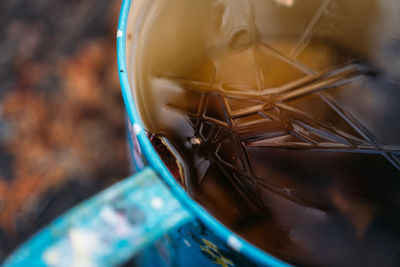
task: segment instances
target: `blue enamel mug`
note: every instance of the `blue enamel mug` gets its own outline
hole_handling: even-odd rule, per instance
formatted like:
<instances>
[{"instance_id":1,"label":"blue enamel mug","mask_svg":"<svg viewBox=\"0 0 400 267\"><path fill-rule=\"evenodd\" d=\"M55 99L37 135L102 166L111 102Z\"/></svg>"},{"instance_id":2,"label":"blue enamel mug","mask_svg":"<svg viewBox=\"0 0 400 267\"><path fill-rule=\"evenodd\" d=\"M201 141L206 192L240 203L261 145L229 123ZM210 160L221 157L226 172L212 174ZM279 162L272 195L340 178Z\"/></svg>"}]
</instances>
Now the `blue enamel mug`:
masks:
<instances>
[{"instance_id":1,"label":"blue enamel mug","mask_svg":"<svg viewBox=\"0 0 400 267\"><path fill-rule=\"evenodd\" d=\"M212 119L222 124L225 130L243 130L247 125L257 126L234 140L252 148L253 157L248 157L246 169L273 170L273 175L236 171L243 178L258 178L250 194L259 194L262 183L271 179L280 180L276 187L265 188L289 199L293 206L280 206L281 202L263 204L274 206L284 228L292 229L293 240L317 239L309 250L319 257L329 256L327 266L399 266L399 243L400 133L400 93L399 43L400 3L395 0L363 0L362 7L357 1L337 0L317 0L313 1L279 0L259 1L266 6L253 6L251 13L246 13L240 4L258 1L214 0L216 4L225 1L233 4L235 12L228 16L235 25L234 29L221 39L221 25L229 26L223 10L216 21L210 19L210 23L218 22L216 43L207 43L207 47L218 48L217 43L223 43L232 50L235 60L220 61L216 56L209 82L200 81L201 85L219 98L225 117L221 120L208 116L208 94L198 110L199 120ZM4 266L114 266L134 264L140 266L290 266L243 239L223 225L191 198L175 179L149 139L139 113L135 102L138 67L133 59L142 54L138 44L146 25L145 18L154 18L155 12L151 7L163 1L135 0L123 0L117 32L118 71L126 109L128 136L134 175L112 186L62 215L24 244L5 261ZM254 25L258 23L264 27L244 28L241 21L250 16ZM228 99L248 101L246 107L236 108ZM199 142L205 139L200 121L195 127L199 127ZM293 208L297 203L300 209L313 209L304 214ZM291 42L276 41L280 34ZM250 51L252 56L243 58L240 53ZM172 38L171 47L180 49ZM219 147L213 153L220 159ZM195 5L190 16L198 12ZM266 149L258 155L258 148ZM223 76L221 69L230 75Z\"/></svg>"},{"instance_id":2,"label":"blue enamel mug","mask_svg":"<svg viewBox=\"0 0 400 267\"><path fill-rule=\"evenodd\" d=\"M129 79L130 67L127 63L130 56L129 48L134 47L135 33L140 27L140 16L148 1L136 0L123 0L117 33L117 47L119 75L127 116L127 124L132 163L136 173L75 207L58 218L15 251L2 266L119 266L133 259L135 265L146 266L288 266L287 264L260 250L232 232L214 218L191 198L175 180L155 150L147 136L136 108Z\"/></svg>"}]
</instances>

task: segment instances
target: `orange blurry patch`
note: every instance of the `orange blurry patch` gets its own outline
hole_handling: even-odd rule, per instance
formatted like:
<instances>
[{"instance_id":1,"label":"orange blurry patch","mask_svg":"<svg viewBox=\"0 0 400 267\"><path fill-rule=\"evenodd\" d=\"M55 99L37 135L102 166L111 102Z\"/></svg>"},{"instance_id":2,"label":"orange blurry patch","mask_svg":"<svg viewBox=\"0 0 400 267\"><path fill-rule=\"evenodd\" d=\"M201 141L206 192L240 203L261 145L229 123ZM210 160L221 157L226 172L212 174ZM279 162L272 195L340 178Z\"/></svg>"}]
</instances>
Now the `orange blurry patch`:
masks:
<instances>
[{"instance_id":1,"label":"orange blurry patch","mask_svg":"<svg viewBox=\"0 0 400 267\"><path fill-rule=\"evenodd\" d=\"M15 160L12 166L15 176L11 181L0 180L0 227L10 232L14 230L15 214L26 212L29 207L29 202L49 190L63 185L69 179L80 177L91 177L97 179L104 176L109 169L116 171L115 176L127 175L128 163L125 139L125 132L123 106L118 83L113 42L101 40L96 40L85 45L72 57L65 60L57 66L58 73L61 86L56 93L50 97L43 95L31 90L30 86L35 87L46 74L37 67L33 75L24 72L29 72L29 68L25 68L21 75L26 82L22 83L6 97L3 103L3 116L13 127L12 133L7 141L6 150L13 155Z\"/></svg>"}]
</instances>

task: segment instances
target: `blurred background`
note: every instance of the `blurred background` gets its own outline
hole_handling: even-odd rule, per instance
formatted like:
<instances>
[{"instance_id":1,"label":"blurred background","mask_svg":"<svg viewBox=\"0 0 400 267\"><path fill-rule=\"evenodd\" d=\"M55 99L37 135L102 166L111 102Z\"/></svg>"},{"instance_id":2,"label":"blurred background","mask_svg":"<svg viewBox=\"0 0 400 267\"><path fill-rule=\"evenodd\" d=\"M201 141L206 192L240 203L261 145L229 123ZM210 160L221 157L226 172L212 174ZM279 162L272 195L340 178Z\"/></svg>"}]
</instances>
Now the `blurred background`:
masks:
<instances>
[{"instance_id":1,"label":"blurred background","mask_svg":"<svg viewBox=\"0 0 400 267\"><path fill-rule=\"evenodd\" d=\"M0 201L0 263L18 245L65 210L129 174L128 155L125 133L123 104L119 86L116 59L115 35L120 4L120 0L0 0Z\"/></svg>"}]
</instances>

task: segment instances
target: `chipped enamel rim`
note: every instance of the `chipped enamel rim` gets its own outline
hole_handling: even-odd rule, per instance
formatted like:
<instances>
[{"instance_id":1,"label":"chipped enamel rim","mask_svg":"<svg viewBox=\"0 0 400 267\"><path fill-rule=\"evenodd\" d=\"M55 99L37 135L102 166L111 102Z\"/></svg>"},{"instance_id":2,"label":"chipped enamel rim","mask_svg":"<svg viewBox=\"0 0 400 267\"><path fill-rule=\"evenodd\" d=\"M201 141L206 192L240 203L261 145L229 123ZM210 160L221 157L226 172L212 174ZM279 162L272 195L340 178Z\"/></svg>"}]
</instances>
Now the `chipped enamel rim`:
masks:
<instances>
[{"instance_id":1,"label":"chipped enamel rim","mask_svg":"<svg viewBox=\"0 0 400 267\"><path fill-rule=\"evenodd\" d=\"M212 216L193 200L190 197L175 180L156 152L147 136L143 130L143 125L135 105L131 89L129 84L127 71L126 50L126 34L129 11L132 0L123 0L119 20L117 35L117 55L119 72L119 76L122 92L127 114L131 123L132 123L134 132L137 136L138 141L141 151L151 168L158 173L158 174L169 187L173 195L215 235L226 242L228 246L244 255L257 264L271 266L291 266L264 252L246 241L229 230ZM158 206L160 204L155 201L154 204Z\"/></svg>"}]
</instances>

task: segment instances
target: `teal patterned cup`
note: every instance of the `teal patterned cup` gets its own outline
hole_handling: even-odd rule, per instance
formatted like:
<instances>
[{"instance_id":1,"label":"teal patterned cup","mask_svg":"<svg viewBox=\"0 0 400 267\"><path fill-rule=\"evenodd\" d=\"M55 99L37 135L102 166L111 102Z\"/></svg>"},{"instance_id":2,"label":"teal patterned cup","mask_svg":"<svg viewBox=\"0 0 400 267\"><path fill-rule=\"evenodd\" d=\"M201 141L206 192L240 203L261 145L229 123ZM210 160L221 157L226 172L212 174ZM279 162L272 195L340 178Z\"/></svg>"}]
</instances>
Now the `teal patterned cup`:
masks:
<instances>
[{"instance_id":1,"label":"teal patterned cup","mask_svg":"<svg viewBox=\"0 0 400 267\"><path fill-rule=\"evenodd\" d=\"M170 266L290 266L235 234L190 197L166 166L149 137L142 121L146 121L145 111L141 117L136 104L143 105L138 84L146 80L136 75L147 68L141 62L162 59L156 48L169 57L166 79L178 79L174 89L197 92L201 97L196 114L181 114L189 130L179 132L182 143L196 139L187 156L189 161L192 154L203 162L217 165L222 174L215 178L232 182L249 203L255 199L260 216L267 215L283 229L284 235L276 235L277 243L290 243L290 256L286 255L283 247L267 250L292 263L317 266L400 266L399 248L400 236L400 116L400 30L400 2L396 0L258 0L197 0L198 4L207 3L202 13L194 0L123 0L118 28L116 32L118 71L126 112L126 122L134 174L80 204L55 220L19 248L5 261L4 266ZM170 63L175 61L175 55L195 59L181 68L188 73L202 63L195 57L188 56L199 40L190 37L191 33L202 33L202 29L192 26L201 24L205 28L204 42L205 58L211 61L209 71L199 79L179 74L168 76ZM157 22L166 27L148 27L155 14L169 4L178 8L184 16L174 24L189 30L177 31L162 19ZM219 97L222 116L213 115L209 97ZM169 95L167 86L146 87L155 97L161 92ZM153 117L172 125L161 112L168 112L159 108ZM270 232L256 235L266 241L279 229L269 228ZM211 137L203 133L205 123L212 126ZM177 13L168 11L168 22L174 20ZM145 40L147 31L159 38ZM220 60L220 48L229 52ZM175 95L169 99L186 102ZM197 172L199 164L189 165ZM229 202L230 207L237 208L233 202ZM181 38L187 44L180 46ZM189 124L195 117L198 122Z\"/></svg>"},{"instance_id":2,"label":"teal patterned cup","mask_svg":"<svg viewBox=\"0 0 400 267\"><path fill-rule=\"evenodd\" d=\"M128 75L131 70L127 63L131 53L126 48L134 48L135 32L140 29L140 17L146 7L152 1L136 0L123 0L117 34L117 50L120 81L127 114L127 126L133 166L136 174L114 185L75 207L58 218L15 251L5 262L3 266L117 266L129 263L142 266L288 266L287 264L269 255L236 235L215 219L188 195L175 180L155 150L147 136L136 108Z\"/></svg>"}]
</instances>

